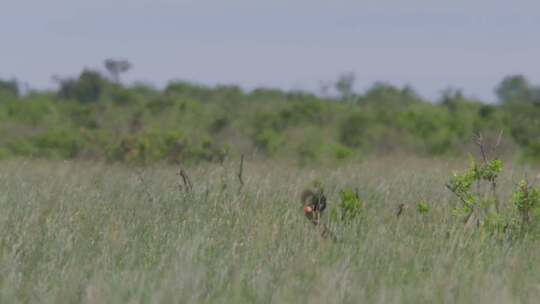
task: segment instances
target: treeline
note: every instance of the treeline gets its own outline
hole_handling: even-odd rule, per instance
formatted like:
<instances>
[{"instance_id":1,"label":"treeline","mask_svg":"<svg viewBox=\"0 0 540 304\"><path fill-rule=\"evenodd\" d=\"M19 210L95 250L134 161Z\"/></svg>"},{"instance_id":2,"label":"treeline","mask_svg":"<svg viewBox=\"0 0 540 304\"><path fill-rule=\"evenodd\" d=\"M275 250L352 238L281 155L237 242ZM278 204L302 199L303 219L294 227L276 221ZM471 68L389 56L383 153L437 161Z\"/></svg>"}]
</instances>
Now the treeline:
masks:
<instances>
[{"instance_id":1,"label":"treeline","mask_svg":"<svg viewBox=\"0 0 540 304\"><path fill-rule=\"evenodd\" d=\"M346 75L338 80L334 86L336 94L329 94L324 97L304 92L285 92L280 90L260 88L248 93L235 86L219 86L211 87L180 81L171 82L162 90L145 84L121 85L120 74L130 67L109 61L108 74L86 69L76 78L56 78L59 88L54 91L30 91L21 95L16 81L0 80L0 158L25 157L59 159L93 159L134 163L146 163L158 161L179 162L222 162L228 157L243 154L259 157L293 159L303 164L326 162L336 162L363 157L377 153L410 153L434 156L449 156L462 154L476 132L495 137L503 131L503 151L529 161L540 161L540 88L531 84L522 76L507 77L495 88L499 100L498 104L488 104L468 98L458 90L446 90L437 101L424 100L411 88L378 83L361 95L353 91L354 76Z\"/></svg>"}]
</instances>

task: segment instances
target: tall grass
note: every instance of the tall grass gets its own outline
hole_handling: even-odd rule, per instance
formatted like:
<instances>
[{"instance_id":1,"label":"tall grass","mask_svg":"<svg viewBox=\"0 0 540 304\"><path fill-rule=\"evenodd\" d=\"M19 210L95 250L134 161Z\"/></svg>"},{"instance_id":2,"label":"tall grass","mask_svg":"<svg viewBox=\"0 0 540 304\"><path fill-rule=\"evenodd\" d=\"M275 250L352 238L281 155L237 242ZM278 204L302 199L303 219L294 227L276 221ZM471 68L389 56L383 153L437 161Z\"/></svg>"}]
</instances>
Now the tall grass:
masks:
<instances>
[{"instance_id":1,"label":"tall grass","mask_svg":"<svg viewBox=\"0 0 540 304\"><path fill-rule=\"evenodd\" d=\"M517 241L501 241L474 229L467 229L452 217L450 210L457 202L443 186L453 170L463 168L466 164L408 158L404 159L373 159L363 163L334 168L299 168L285 164L245 162L244 184L240 192L237 176L238 163L187 168L194 185L193 192L179 191L177 168L162 166L135 168L88 163L13 161L0 163L0 303L438 303L536 303L540 293L540 241L527 238ZM329 224L340 241L324 239L303 216L298 194L315 179L319 180L325 185L330 207L338 201L340 188L355 187L367 205L364 214L348 225ZM501 193L508 193L523 168L507 170L501 179ZM420 200L431 205L427 215L418 214L414 207ZM396 208L402 203L410 207L397 219Z\"/></svg>"}]
</instances>

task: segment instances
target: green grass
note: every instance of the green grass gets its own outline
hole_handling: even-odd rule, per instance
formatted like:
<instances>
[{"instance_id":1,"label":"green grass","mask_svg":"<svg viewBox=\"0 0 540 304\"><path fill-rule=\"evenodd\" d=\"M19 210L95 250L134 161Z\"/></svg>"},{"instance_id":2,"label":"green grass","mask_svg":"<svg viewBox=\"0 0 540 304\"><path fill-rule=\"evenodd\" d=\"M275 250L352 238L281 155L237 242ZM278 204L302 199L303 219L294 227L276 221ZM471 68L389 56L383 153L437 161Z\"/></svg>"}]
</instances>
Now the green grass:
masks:
<instances>
[{"instance_id":1,"label":"green grass","mask_svg":"<svg viewBox=\"0 0 540 304\"><path fill-rule=\"evenodd\" d=\"M238 162L187 168L194 185L194 192L186 193L178 190L177 168L161 165L144 168L77 162L10 161L0 163L0 303L536 303L540 295L540 241L531 238L501 241L476 229L468 229L452 217L451 210L458 202L444 187L452 171L465 168L467 163L409 158L394 159L384 158L333 168L299 168L283 163L246 161L244 175L245 185L240 193L236 177ZM300 192L316 178L324 183L330 206L338 204L339 189L356 187L367 207L361 216L348 225L330 225L340 240L336 243L324 238L304 219L299 201ZM505 200L525 168L510 168L501 176L500 191ZM422 200L429 205L429 212L424 215L417 214L416 207ZM394 214L401 202L409 206L398 220Z\"/></svg>"}]
</instances>

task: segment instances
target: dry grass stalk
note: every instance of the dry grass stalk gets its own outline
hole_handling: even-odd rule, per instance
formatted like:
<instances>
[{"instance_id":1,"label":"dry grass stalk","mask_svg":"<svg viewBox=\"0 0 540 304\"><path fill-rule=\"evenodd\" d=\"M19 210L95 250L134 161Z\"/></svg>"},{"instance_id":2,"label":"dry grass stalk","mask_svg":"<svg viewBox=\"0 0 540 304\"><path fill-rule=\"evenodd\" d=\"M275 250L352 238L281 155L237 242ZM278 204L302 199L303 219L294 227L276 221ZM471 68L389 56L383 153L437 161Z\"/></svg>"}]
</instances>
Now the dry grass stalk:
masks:
<instances>
[{"instance_id":1,"label":"dry grass stalk","mask_svg":"<svg viewBox=\"0 0 540 304\"><path fill-rule=\"evenodd\" d=\"M244 154L242 154L241 157L239 169L238 176L237 174L240 183L239 192L241 191L244 186L243 176L244 158Z\"/></svg>"},{"instance_id":2,"label":"dry grass stalk","mask_svg":"<svg viewBox=\"0 0 540 304\"><path fill-rule=\"evenodd\" d=\"M182 183L179 183L178 186L180 191L191 192L192 192L193 188L193 185L186 171L181 167L177 173L177 175L181 177L182 181Z\"/></svg>"}]
</instances>

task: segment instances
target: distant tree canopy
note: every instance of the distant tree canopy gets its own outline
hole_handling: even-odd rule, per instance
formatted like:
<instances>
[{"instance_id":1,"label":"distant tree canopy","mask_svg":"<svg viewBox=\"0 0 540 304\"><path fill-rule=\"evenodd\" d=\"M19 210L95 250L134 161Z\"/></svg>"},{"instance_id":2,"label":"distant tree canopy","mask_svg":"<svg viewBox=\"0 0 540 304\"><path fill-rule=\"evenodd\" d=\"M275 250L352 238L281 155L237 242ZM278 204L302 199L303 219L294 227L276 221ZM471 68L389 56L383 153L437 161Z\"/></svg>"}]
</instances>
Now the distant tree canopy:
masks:
<instances>
[{"instance_id":1,"label":"distant tree canopy","mask_svg":"<svg viewBox=\"0 0 540 304\"><path fill-rule=\"evenodd\" d=\"M322 97L308 92L261 88L247 92L234 85L209 86L185 81L172 81L163 90L144 83L125 85L119 82L119 75L128 68L117 62L109 62L108 75L86 68L77 77L56 78L59 86L56 91L31 91L27 94L19 94L17 82L0 80L0 157L87 158L111 161L146 163L155 161L180 162L223 161L228 155L255 154L269 158L294 158L304 165L326 162L341 162L348 158L359 159L372 153L404 152L425 155L451 156L461 154L475 133L496 134L504 130L504 142L511 153L520 153L525 160L540 161L540 110L539 87L531 83L524 76L508 76L495 88L500 103L488 104L468 97L459 89L446 89L440 98L432 102L423 98L409 86L400 87L380 82L361 93L354 91L355 74L344 74L338 80L334 89L338 94L329 94Z\"/></svg>"},{"instance_id":2,"label":"distant tree canopy","mask_svg":"<svg viewBox=\"0 0 540 304\"><path fill-rule=\"evenodd\" d=\"M61 99L67 99L76 100L82 103L89 103L98 101L106 89L108 82L99 72L85 69L82 72L78 78L58 79L60 87L58 91L58 97Z\"/></svg>"},{"instance_id":3,"label":"distant tree canopy","mask_svg":"<svg viewBox=\"0 0 540 304\"><path fill-rule=\"evenodd\" d=\"M339 94L342 100L348 101L352 100L351 99L354 95L354 86L356 78L355 74L351 72L341 74L335 84L335 87Z\"/></svg>"},{"instance_id":4,"label":"distant tree canopy","mask_svg":"<svg viewBox=\"0 0 540 304\"><path fill-rule=\"evenodd\" d=\"M531 85L525 77L521 75L515 75L507 77L500 83L496 89L496 94L500 102L504 104L513 103L527 103L536 104L540 105L540 87Z\"/></svg>"},{"instance_id":5,"label":"distant tree canopy","mask_svg":"<svg viewBox=\"0 0 540 304\"><path fill-rule=\"evenodd\" d=\"M401 107L415 103L422 102L422 98L418 96L412 88L408 86L401 88L396 87L392 85L380 82L373 85L365 94L358 99L358 103L369 103L369 104L387 107Z\"/></svg>"},{"instance_id":6,"label":"distant tree canopy","mask_svg":"<svg viewBox=\"0 0 540 304\"><path fill-rule=\"evenodd\" d=\"M114 83L120 83L120 75L124 73L125 73L131 69L132 65L129 61L122 59L108 59L104 61L104 63L105 67L110 74L113 79Z\"/></svg>"},{"instance_id":7,"label":"distant tree canopy","mask_svg":"<svg viewBox=\"0 0 540 304\"><path fill-rule=\"evenodd\" d=\"M19 95L19 89L18 84L16 80L4 80L0 79L0 97L4 96L7 97L18 97Z\"/></svg>"}]
</instances>

